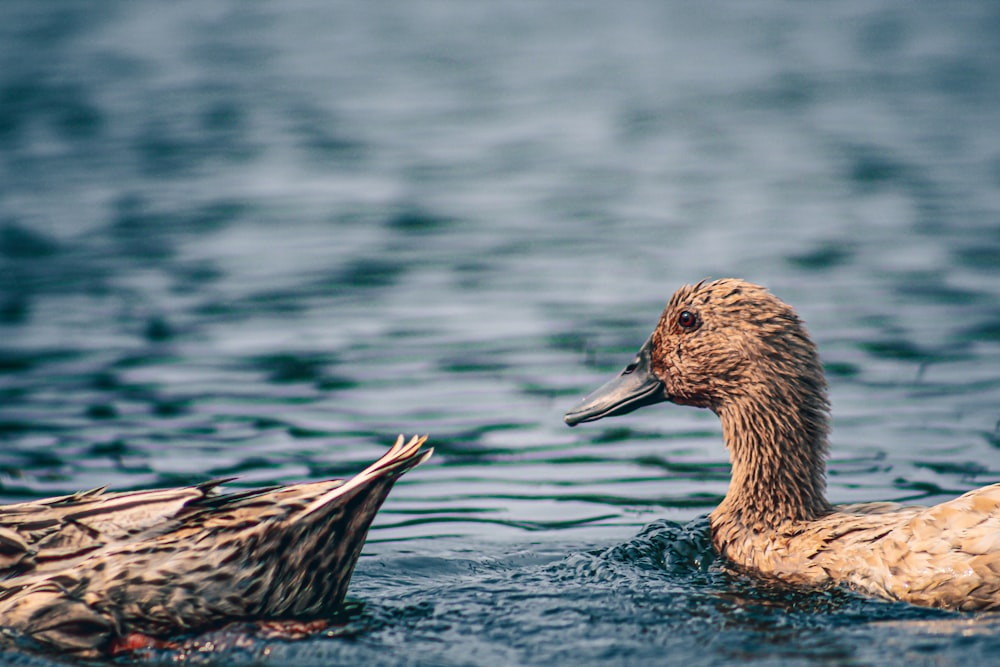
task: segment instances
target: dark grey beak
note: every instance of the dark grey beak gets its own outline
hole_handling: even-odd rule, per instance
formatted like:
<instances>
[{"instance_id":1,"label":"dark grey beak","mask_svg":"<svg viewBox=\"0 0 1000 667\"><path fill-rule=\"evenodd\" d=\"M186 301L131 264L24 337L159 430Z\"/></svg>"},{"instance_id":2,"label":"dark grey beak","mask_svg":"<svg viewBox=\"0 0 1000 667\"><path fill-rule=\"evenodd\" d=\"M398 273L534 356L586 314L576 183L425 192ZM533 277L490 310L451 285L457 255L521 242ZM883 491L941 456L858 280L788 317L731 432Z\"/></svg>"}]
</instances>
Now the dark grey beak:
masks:
<instances>
[{"instance_id":1,"label":"dark grey beak","mask_svg":"<svg viewBox=\"0 0 1000 667\"><path fill-rule=\"evenodd\" d=\"M564 420L570 427L581 423L629 413L641 407L669 400L662 382L651 370L652 337L649 338L639 351L635 359L617 376L587 396L575 407L564 415Z\"/></svg>"}]
</instances>

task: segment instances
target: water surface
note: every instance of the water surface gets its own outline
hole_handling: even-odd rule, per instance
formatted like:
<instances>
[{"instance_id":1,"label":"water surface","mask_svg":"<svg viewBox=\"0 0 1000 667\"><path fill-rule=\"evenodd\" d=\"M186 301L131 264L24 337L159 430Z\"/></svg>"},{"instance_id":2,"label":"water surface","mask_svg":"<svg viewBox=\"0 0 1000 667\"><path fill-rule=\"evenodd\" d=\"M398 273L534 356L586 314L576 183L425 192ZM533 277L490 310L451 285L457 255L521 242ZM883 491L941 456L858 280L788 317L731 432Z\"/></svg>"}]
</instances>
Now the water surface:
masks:
<instances>
[{"instance_id":1,"label":"water surface","mask_svg":"<svg viewBox=\"0 0 1000 667\"><path fill-rule=\"evenodd\" d=\"M829 371L835 422L829 488L833 501L896 500L931 503L1000 479L1000 13L989 4L838 3L834 6L726 2L700 8L684 3L242 3L215 1L128 4L6 2L0 36L0 500L15 501L106 485L118 489L176 485L235 475L243 487L347 475L379 456L398 433L430 433L437 456L401 481L372 529L342 622L326 636L290 643L222 635L183 656L192 662L295 664L878 664L953 664L997 654L1000 638L995 618L934 612L842 594L779 590L721 572L704 543L704 516L725 493L729 470L717 420L707 412L667 405L569 430L561 413L633 357L675 287L707 277L739 276L766 284L805 317ZM10 652L4 658L39 666L49 659Z\"/></svg>"}]
</instances>

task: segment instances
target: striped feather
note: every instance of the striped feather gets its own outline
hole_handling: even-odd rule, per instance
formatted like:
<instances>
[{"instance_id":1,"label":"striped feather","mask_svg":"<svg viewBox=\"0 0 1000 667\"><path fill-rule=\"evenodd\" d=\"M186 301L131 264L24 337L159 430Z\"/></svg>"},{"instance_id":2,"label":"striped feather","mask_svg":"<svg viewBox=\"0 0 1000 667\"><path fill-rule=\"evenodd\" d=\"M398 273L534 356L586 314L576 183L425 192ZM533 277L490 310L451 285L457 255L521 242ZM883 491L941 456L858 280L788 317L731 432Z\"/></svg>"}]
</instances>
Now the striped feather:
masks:
<instances>
[{"instance_id":1,"label":"striped feather","mask_svg":"<svg viewBox=\"0 0 1000 667\"><path fill-rule=\"evenodd\" d=\"M100 490L0 509L0 559L8 551L21 557L20 565L9 567L0 586L0 624L49 647L89 656L100 655L129 632L158 637L207 630L233 620L315 619L339 609L372 520L399 476L427 459L433 451L422 447L427 437L402 438L381 458L349 481L335 480L216 495L217 482L183 489L107 494ZM26 538L18 526L35 527Z\"/></svg>"}]
</instances>

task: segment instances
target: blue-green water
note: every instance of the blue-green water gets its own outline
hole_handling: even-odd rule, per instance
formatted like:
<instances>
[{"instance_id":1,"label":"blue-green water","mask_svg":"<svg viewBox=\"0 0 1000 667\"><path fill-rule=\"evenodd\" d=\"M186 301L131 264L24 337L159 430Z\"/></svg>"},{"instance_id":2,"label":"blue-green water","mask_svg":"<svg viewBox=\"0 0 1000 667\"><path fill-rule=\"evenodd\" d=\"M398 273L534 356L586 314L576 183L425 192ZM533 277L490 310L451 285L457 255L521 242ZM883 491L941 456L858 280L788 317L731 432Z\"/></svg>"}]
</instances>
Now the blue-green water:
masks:
<instances>
[{"instance_id":1,"label":"blue-green water","mask_svg":"<svg viewBox=\"0 0 1000 667\"><path fill-rule=\"evenodd\" d=\"M718 424L710 413L667 405L570 431L561 413L632 358L676 286L708 277L738 276L760 282L800 308L829 368L835 422L829 493L834 501L901 500L930 503L1000 479L1000 11L993 3L517 2L241 2L101 3L10 0L0 8L0 498L11 501L106 485L120 489L175 485L234 474L250 486L347 475L377 457L398 433L429 433L437 456L399 482L373 529L351 589L352 604L331 635L290 643L223 633L182 656L194 663L491 665L496 664L978 664L1000 653L1000 619L923 610L845 595L781 591L718 571L704 542L703 516L725 492L728 470ZM4 660L42 666L51 659L8 651Z\"/></svg>"}]
</instances>

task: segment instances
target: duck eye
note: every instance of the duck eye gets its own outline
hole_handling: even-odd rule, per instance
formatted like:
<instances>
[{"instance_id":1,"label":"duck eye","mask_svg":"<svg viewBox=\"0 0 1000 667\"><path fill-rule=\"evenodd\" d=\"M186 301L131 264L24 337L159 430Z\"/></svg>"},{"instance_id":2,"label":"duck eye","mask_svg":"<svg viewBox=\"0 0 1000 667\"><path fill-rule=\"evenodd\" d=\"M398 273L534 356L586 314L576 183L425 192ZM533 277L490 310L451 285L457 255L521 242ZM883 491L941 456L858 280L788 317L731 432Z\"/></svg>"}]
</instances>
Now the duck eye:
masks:
<instances>
[{"instance_id":1,"label":"duck eye","mask_svg":"<svg viewBox=\"0 0 1000 667\"><path fill-rule=\"evenodd\" d=\"M693 328L696 325L697 321L695 314L688 310L684 310L678 315L677 322L682 328L689 329Z\"/></svg>"}]
</instances>

